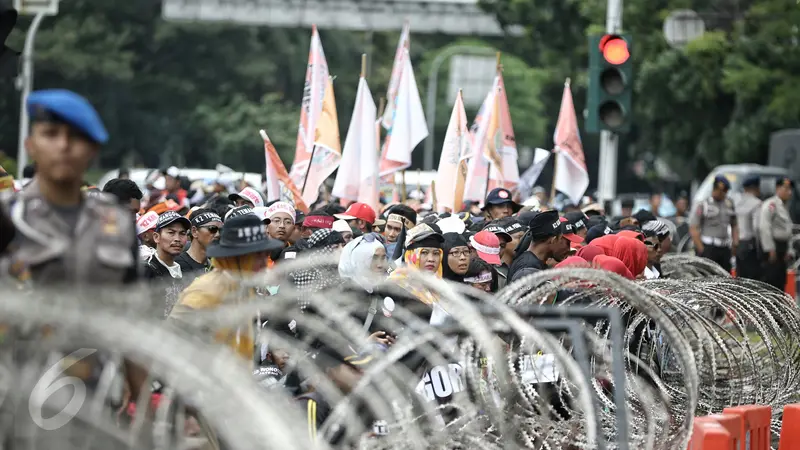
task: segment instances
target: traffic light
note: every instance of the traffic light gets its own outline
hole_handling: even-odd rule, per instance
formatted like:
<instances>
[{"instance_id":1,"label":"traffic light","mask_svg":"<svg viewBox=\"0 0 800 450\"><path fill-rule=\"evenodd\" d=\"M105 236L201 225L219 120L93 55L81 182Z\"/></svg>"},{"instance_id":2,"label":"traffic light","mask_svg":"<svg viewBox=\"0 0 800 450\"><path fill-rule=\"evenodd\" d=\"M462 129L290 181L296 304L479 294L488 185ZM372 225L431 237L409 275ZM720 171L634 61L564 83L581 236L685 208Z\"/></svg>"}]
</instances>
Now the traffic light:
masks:
<instances>
[{"instance_id":1,"label":"traffic light","mask_svg":"<svg viewBox=\"0 0 800 450\"><path fill-rule=\"evenodd\" d=\"M587 132L596 133L605 130L617 133L625 133L630 131L631 121L632 76L631 41L630 35L616 34L589 36L589 83L587 97L587 114L585 127Z\"/></svg>"}]
</instances>

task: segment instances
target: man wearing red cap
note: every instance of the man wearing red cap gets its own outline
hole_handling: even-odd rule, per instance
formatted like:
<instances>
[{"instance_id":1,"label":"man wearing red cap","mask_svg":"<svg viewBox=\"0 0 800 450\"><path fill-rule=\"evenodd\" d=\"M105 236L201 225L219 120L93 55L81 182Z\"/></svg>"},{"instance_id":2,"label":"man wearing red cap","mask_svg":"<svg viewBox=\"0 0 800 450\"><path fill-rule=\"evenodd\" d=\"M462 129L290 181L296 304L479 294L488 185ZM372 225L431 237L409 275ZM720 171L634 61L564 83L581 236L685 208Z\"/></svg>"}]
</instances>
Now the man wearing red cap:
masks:
<instances>
[{"instance_id":1,"label":"man wearing red cap","mask_svg":"<svg viewBox=\"0 0 800 450\"><path fill-rule=\"evenodd\" d=\"M480 259L492 265L497 266L503 264L500 257L501 247L499 237L492 232L487 230L483 230L470 238L470 243L475 250Z\"/></svg>"},{"instance_id":2,"label":"man wearing red cap","mask_svg":"<svg viewBox=\"0 0 800 450\"><path fill-rule=\"evenodd\" d=\"M335 214L334 217L347 221L350 226L357 228L363 233L368 233L372 232L372 227L376 219L376 213L372 207L364 203L357 202L350 205L344 214Z\"/></svg>"}]
</instances>

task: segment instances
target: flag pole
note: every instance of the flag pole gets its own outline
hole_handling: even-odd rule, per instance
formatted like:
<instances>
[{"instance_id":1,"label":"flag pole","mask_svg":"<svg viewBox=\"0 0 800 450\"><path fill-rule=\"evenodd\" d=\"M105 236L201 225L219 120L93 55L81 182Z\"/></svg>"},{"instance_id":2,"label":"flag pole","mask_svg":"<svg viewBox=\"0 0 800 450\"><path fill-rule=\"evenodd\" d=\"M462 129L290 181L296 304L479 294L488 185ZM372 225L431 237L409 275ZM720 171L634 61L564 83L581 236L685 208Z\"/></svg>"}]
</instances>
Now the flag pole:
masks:
<instances>
[{"instance_id":1,"label":"flag pole","mask_svg":"<svg viewBox=\"0 0 800 450\"><path fill-rule=\"evenodd\" d=\"M554 206L554 202L556 194L556 177L558 166L558 158L557 153L554 158L554 169L551 187L550 201ZM565 87L569 88L571 83L571 78L567 77L565 81ZM555 154L558 147L558 143L554 141L554 146L553 153Z\"/></svg>"},{"instance_id":2,"label":"flag pole","mask_svg":"<svg viewBox=\"0 0 800 450\"><path fill-rule=\"evenodd\" d=\"M380 212L381 200L381 188L380 165L381 143L381 121L380 119L383 115L386 103L386 98L380 97L377 118L378 119L375 124L376 140L376 147L378 154L378 158L376 158L375 176L376 178L375 188L377 192L377 203L375 206L376 212Z\"/></svg>"},{"instance_id":3,"label":"flag pole","mask_svg":"<svg viewBox=\"0 0 800 450\"><path fill-rule=\"evenodd\" d=\"M365 54L364 52L361 56L361 72L360 77L362 78L366 78L367 55L366 52Z\"/></svg>"},{"instance_id":4,"label":"flag pole","mask_svg":"<svg viewBox=\"0 0 800 450\"><path fill-rule=\"evenodd\" d=\"M438 202L436 192L436 184L435 180L431 180L432 205L432 209L434 212L438 212Z\"/></svg>"},{"instance_id":5,"label":"flag pole","mask_svg":"<svg viewBox=\"0 0 800 450\"><path fill-rule=\"evenodd\" d=\"M404 168L401 172L401 200L404 204L407 200L407 192L406 181L405 177L406 171Z\"/></svg>"}]
</instances>

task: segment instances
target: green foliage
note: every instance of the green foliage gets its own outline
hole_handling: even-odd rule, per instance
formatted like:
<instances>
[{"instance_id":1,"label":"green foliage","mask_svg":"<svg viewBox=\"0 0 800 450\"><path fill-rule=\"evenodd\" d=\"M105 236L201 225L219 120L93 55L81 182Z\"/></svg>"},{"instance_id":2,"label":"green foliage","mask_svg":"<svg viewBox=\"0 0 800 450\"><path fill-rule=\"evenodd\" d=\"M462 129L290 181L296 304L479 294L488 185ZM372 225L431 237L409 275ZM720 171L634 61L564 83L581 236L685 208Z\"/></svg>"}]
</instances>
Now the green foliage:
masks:
<instances>
[{"instance_id":1,"label":"green foliage","mask_svg":"<svg viewBox=\"0 0 800 450\"><path fill-rule=\"evenodd\" d=\"M263 146L257 130L265 128L288 167L293 159L311 31L307 29L289 29L216 23L176 23L163 21L158 0L75 0L61 3L58 16L45 18L36 37L34 88L70 88L86 96L98 109L112 137L103 149L99 166L114 167L122 163L156 167L172 164L209 168L219 161L238 170L262 171L264 166ZM370 53L368 80L376 102L386 93L399 32L373 34L320 29L320 35L334 81L341 136L344 140L356 94L362 53ZM539 96L545 77L542 71L530 69L523 61L504 57L514 120L519 122L517 140L536 146L546 133L546 110ZM19 96L12 83L0 83L0 108L9 113L0 115L0 148L11 154L16 150ZM456 40L450 36L414 34L412 29L411 55L423 97L427 79L426 66L438 50ZM450 109L443 91L439 94L436 149L439 153ZM31 17L22 17L8 44L21 50ZM422 163L422 151L415 152L415 164Z\"/></svg>"},{"instance_id":2,"label":"green foliage","mask_svg":"<svg viewBox=\"0 0 800 450\"><path fill-rule=\"evenodd\" d=\"M686 178L696 175L695 166L712 167L720 163L766 162L769 133L784 128L797 127L800 119L800 8L793 0L755 0L743 3L726 3L713 0L624 0L623 31L633 34L632 56L636 65L634 107L636 134L630 142L637 153L651 153L673 162L672 167ZM481 4L505 25L523 25L526 32L526 42L517 45L526 53L526 60L532 67L546 67L562 77L567 67L584 71L588 60L583 53L587 35L604 30L607 0L486 0ZM706 34L680 50L668 47L661 27L669 12L690 7L706 19ZM552 77L543 92L555 90L561 84L557 77ZM558 110L551 97L543 101L549 115ZM576 94L576 109L583 106L579 90ZM562 26L568 18L572 26Z\"/></svg>"}]
</instances>

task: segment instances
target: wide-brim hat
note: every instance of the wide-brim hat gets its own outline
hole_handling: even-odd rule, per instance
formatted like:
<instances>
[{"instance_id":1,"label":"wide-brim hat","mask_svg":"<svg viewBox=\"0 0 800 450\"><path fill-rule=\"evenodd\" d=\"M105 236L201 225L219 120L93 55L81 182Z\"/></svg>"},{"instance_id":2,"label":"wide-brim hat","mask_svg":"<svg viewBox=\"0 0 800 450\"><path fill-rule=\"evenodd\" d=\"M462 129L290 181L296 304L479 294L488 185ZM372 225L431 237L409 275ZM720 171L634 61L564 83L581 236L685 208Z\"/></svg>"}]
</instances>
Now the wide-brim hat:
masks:
<instances>
[{"instance_id":1,"label":"wide-brim hat","mask_svg":"<svg viewBox=\"0 0 800 450\"><path fill-rule=\"evenodd\" d=\"M207 257L215 258L235 257L255 253L276 251L284 247L284 243L276 239L270 238L264 225L258 217L252 214L229 218L223 225L220 239L212 243L207 250Z\"/></svg>"}]
</instances>

